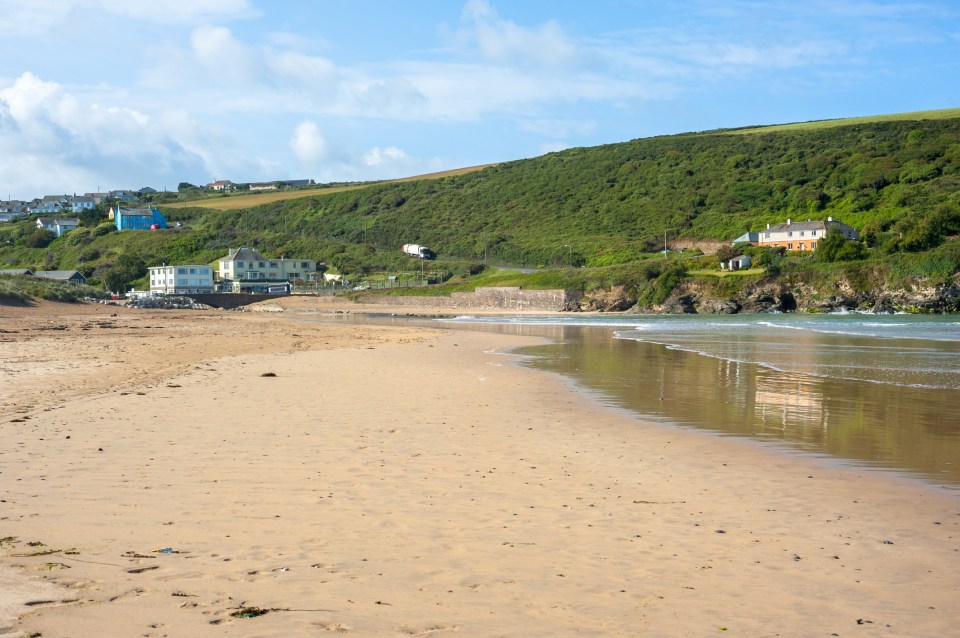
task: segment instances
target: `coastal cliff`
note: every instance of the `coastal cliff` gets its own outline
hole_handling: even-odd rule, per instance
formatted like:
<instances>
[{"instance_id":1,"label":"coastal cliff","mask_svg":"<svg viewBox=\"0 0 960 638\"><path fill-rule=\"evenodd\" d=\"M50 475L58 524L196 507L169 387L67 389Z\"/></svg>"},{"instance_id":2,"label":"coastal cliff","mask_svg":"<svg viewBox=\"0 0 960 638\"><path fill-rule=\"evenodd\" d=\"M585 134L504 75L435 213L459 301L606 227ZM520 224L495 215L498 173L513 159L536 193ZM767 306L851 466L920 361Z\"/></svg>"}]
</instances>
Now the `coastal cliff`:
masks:
<instances>
[{"instance_id":1,"label":"coastal cliff","mask_svg":"<svg viewBox=\"0 0 960 638\"><path fill-rule=\"evenodd\" d=\"M860 290L844 277L829 285L817 285L784 279L757 282L727 295L717 295L717 288L695 281L687 281L678 286L663 303L630 307L629 311L641 314L732 314L744 312L778 312L823 313L858 310L885 313L903 312L932 314L955 313L960 311L960 278L956 277L942 284L919 279L900 286L883 285ZM604 295L588 294L581 304L590 303L597 310L614 310L598 305L598 299L605 299Z\"/></svg>"}]
</instances>

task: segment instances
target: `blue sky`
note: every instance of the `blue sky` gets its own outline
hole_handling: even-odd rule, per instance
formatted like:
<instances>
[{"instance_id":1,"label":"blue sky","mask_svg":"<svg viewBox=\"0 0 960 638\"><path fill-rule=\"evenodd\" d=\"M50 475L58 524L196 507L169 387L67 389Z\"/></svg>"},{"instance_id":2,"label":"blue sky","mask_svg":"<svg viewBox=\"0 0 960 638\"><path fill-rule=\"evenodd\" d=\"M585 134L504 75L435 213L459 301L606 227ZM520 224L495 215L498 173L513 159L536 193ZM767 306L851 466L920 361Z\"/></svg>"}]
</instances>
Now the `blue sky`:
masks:
<instances>
[{"instance_id":1,"label":"blue sky","mask_svg":"<svg viewBox=\"0 0 960 638\"><path fill-rule=\"evenodd\" d=\"M0 22L6 26L0 45L0 198L148 186L174 189L181 180L201 184L221 178L240 182L311 177L321 182L381 179L534 156L559 149L714 128L960 107L960 4L954 0L770 1L512 0L410 0L404 3L366 0L2 0Z\"/></svg>"}]
</instances>

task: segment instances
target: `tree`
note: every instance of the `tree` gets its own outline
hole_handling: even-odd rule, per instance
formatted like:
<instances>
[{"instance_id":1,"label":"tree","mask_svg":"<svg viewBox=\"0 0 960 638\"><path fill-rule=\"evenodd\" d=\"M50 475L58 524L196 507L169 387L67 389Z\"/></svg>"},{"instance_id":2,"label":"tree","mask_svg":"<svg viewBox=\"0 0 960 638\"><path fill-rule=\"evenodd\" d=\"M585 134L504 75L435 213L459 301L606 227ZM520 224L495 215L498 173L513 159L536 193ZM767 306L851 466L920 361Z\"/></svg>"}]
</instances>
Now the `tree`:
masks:
<instances>
[{"instance_id":1,"label":"tree","mask_svg":"<svg viewBox=\"0 0 960 638\"><path fill-rule=\"evenodd\" d=\"M863 258L863 247L859 242L847 240L841 231L835 225L828 230L826 237L819 241L816 251L816 256L817 260L824 262L849 261Z\"/></svg>"},{"instance_id":2,"label":"tree","mask_svg":"<svg viewBox=\"0 0 960 638\"><path fill-rule=\"evenodd\" d=\"M198 190L199 187L193 184L186 182L182 182L178 184L178 192L182 193L186 191L194 190Z\"/></svg>"},{"instance_id":3,"label":"tree","mask_svg":"<svg viewBox=\"0 0 960 638\"><path fill-rule=\"evenodd\" d=\"M146 266L142 258L138 255L125 253L119 257L115 263L103 274L102 279L109 290L116 292L124 292L129 284L131 282L144 276L147 272Z\"/></svg>"},{"instance_id":4,"label":"tree","mask_svg":"<svg viewBox=\"0 0 960 638\"><path fill-rule=\"evenodd\" d=\"M77 216L85 227L93 228L94 227L101 222L107 220L108 216L108 208L105 204L101 203L90 209L85 209L79 212Z\"/></svg>"}]
</instances>

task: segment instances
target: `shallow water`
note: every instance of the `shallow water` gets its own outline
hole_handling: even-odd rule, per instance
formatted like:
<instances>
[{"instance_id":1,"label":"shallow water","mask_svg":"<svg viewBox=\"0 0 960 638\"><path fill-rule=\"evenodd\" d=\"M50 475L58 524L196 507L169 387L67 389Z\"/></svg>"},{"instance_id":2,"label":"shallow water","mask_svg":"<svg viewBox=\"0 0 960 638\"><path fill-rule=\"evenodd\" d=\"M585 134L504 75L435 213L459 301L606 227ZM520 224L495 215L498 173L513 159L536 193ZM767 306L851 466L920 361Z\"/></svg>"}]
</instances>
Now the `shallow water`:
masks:
<instances>
[{"instance_id":1,"label":"shallow water","mask_svg":"<svg viewBox=\"0 0 960 638\"><path fill-rule=\"evenodd\" d=\"M522 349L526 365L563 374L612 405L667 422L780 443L808 452L829 455L857 466L895 470L941 485L960 486L960 418L957 413L960 392L960 322L956 318L859 315L835 316L760 315L721 317L684 316L570 317L460 317L453 321L456 325L550 338L554 343Z\"/></svg>"}]
</instances>

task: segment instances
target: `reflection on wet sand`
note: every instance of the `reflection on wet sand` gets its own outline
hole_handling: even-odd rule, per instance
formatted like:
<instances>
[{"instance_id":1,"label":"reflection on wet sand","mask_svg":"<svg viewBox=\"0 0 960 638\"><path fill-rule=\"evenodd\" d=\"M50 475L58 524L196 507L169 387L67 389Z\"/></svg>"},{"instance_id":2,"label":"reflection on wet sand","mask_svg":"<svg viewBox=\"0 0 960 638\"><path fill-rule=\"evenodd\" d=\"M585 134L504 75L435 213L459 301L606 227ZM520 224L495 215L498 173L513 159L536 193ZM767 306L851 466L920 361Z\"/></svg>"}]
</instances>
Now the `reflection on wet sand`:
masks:
<instances>
[{"instance_id":1,"label":"reflection on wet sand","mask_svg":"<svg viewBox=\"0 0 960 638\"><path fill-rule=\"evenodd\" d=\"M509 326L511 332L546 336L558 343L523 349L522 354L533 355L525 365L566 374L613 405L677 424L697 426L724 433L779 440L806 451L828 454L866 466L901 470L940 483L960 485L960 421L955 417L952 391L835 379L774 370L753 364L713 358L645 342L616 339L610 329L563 326ZM815 348L797 356L816 357Z\"/></svg>"},{"instance_id":2,"label":"reflection on wet sand","mask_svg":"<svg viewBox=\"0 0 960 638\"><path fill-rule=\"evenodd\" d=\"M565 375L609 405L633 411L648 419L785 444L807 452L830 455L860 466L900 471L939 484L960 487L960 417L956 414L956 389L910 386L927 382L956 384L957 342L932 343L917 339L879 342L860 336L795 332L769 340L753 329L716 336L712 342L699 341L715 348L713 357L681 349L678 337L672 345L617 338L614 333L632 322L602 326L562 325L547 317L542 323L446 323L447 328L543 337L551 343L522 349L524 365ZM438 327L436 321L354 316L337 319L355 323L418 323ZM878 382L889 378L905 385L858 380L867 370ZM779 365L770 367L750 363L756 355ZM818 376L813 372L831 369L839 376ZM844 379L840 373L854 371L855 379Z\"/></svg>"}]
</instances>

